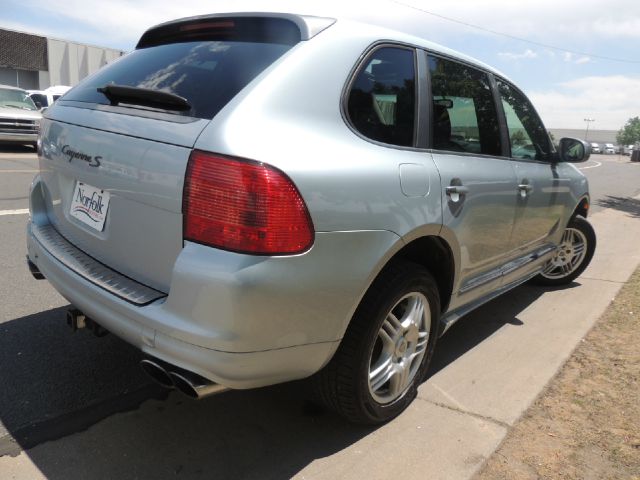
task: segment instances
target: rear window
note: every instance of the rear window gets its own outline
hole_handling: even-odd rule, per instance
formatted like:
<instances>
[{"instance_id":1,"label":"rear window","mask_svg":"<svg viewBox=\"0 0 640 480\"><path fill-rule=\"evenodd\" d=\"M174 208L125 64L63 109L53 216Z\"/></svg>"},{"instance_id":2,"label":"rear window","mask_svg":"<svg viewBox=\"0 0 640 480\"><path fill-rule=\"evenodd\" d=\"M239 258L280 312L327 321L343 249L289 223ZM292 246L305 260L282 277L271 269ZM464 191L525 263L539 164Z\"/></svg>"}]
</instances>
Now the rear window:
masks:
<instances>
[{"instance_id":1,"label":"rear window","mask_svg":"<svg viewBox=\"0 0 640 480\"><path fill-rule=\"evenodd\" d=\"M239 92L258 75L291 48L292 44L240 39L195 41L180 42L173 38L170 43L140 49L133 52L101 70L65 95L64 100L94 103L108 105L110 101L96 89L110 83L127 86L165 91L184 97L192 106L192 110L182 114L205 119L211 119ZM137 109L146 107L132 106Z\"/></svg>"}]
</instances>

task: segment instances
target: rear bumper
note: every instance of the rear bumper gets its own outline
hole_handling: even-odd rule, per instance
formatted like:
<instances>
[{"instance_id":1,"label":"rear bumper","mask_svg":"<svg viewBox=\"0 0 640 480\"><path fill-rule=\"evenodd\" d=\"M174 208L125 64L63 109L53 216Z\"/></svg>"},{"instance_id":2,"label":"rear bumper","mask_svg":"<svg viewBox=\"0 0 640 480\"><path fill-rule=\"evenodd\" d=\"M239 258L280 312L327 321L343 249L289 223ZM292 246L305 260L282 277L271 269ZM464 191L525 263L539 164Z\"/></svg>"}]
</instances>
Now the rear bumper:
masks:
<instances>
[{"instance_id":1,"label":"rear bumper","mask_svg":"<svg viewBox=\"0 0 640 480\"><path fill-rule=\"evenodd\" d=\"M222 385L232 388L251 388L309 376L320 368L333 353L336 347L335 342L329 342L256 352L234 353L215 350L182 341L148 326L155 316L162 316L166 305L164 300L142 307L137 307L99 288L68 269L46 251L31 234L29 225L28 232L28 248L30 261L65 298L84 313L114 334L152 356L194 372Z\"/></svg>"},{"instance_id":2,"label":"rear bumper","mask_svg":"<svg viewBox=\"0 0 640 480\"><path fill-rule=\"evenodd\" d=\"M323 367L332 356L360 299L377 271L377 262L399 238L390 232L350 232L318 233L312 250L301 256L275 258L255 257L220 251L187 242L176 263L168 296L143 306L133 304L96 285L69 268L45 249L33 234L33 223L27 226L28 259L66 299L109 331L152 356L196 373L221 385L232 388L251 388L308 377ZM44 218L33 215L34 221Z\"/></svg>"}]
</instances>

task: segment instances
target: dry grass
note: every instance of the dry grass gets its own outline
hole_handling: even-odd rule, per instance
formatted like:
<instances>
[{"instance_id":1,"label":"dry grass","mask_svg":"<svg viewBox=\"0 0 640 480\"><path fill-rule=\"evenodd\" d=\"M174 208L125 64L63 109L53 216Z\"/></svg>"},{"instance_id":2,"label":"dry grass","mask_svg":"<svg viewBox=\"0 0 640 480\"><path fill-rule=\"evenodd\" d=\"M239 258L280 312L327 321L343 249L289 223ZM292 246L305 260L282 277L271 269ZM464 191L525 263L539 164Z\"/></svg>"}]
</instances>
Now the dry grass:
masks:
<instances>
[{"instance_id":1,"label":"dry grass","mask_svg":"<svg viewBox=\"0 0 640 480\"><path fill-rule=\"evenodd\" d=\"M541 396L512 430L499 449L476 476L476 480L515 479L573 479L588 480L621 479L640 480L640 269L630 279L589 334L581 342L569 360Z\"/></svg>"}]
</instances>

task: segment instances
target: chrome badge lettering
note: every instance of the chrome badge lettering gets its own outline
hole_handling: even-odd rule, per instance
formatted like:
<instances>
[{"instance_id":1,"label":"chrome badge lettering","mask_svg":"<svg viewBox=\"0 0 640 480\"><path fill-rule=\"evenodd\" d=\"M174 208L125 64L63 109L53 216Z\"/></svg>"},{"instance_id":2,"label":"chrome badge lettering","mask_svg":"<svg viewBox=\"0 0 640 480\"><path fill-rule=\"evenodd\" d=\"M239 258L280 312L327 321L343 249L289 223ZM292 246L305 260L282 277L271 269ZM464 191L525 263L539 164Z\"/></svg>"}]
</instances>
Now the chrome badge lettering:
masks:
<instances>
[{"instance_id":1,"label":"chrome badge lettering","mask_svg":"<svg viewBox=\"0 0 640 480\"><path fill-rule=\"evenodd\" d=\"M89 166L96 167L100 167L102 156L91 156L81 152L73 150L69 145L64 145L62 148L62 154L66 156L69 162L75 159L87 162Z\"/></svg>"}]
</instances>

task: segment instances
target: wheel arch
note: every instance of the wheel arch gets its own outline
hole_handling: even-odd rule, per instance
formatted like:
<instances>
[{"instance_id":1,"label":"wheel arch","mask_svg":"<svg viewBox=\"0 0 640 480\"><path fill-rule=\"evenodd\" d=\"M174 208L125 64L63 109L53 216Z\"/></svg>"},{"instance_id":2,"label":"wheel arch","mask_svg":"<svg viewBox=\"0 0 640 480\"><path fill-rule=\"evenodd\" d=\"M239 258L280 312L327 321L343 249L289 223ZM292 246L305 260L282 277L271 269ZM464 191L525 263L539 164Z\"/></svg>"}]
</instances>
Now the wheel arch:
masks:
<instances>
[{"instance_id":1,"label":"wheel arch","mask_svg":"<svg viewBox=\"0 0 640 480\"><path fill-rule=\"evenodd\" d=\"M581 197L572 214L571 219L577 215L587 218L590 206L590 199L588 194L586 194Z\"/></svg>"},{"instance_id":2,"label":"wheel arch","mask_svg":"<svg viewBox=\"0 0 640 480\"><path fill-rule=\"evenodd\" d=\"M383 268L376 277L382 274L386 267L395 261L402 259L421 265L431 273L436 281L440 298L441 310L441 314L447 310L452 294L455 275L455 261L452 249L446 240L439 236L435 235L426 235L414 239L406 244L396 252L391 257Z\"/></svg>"}]
</instances>

